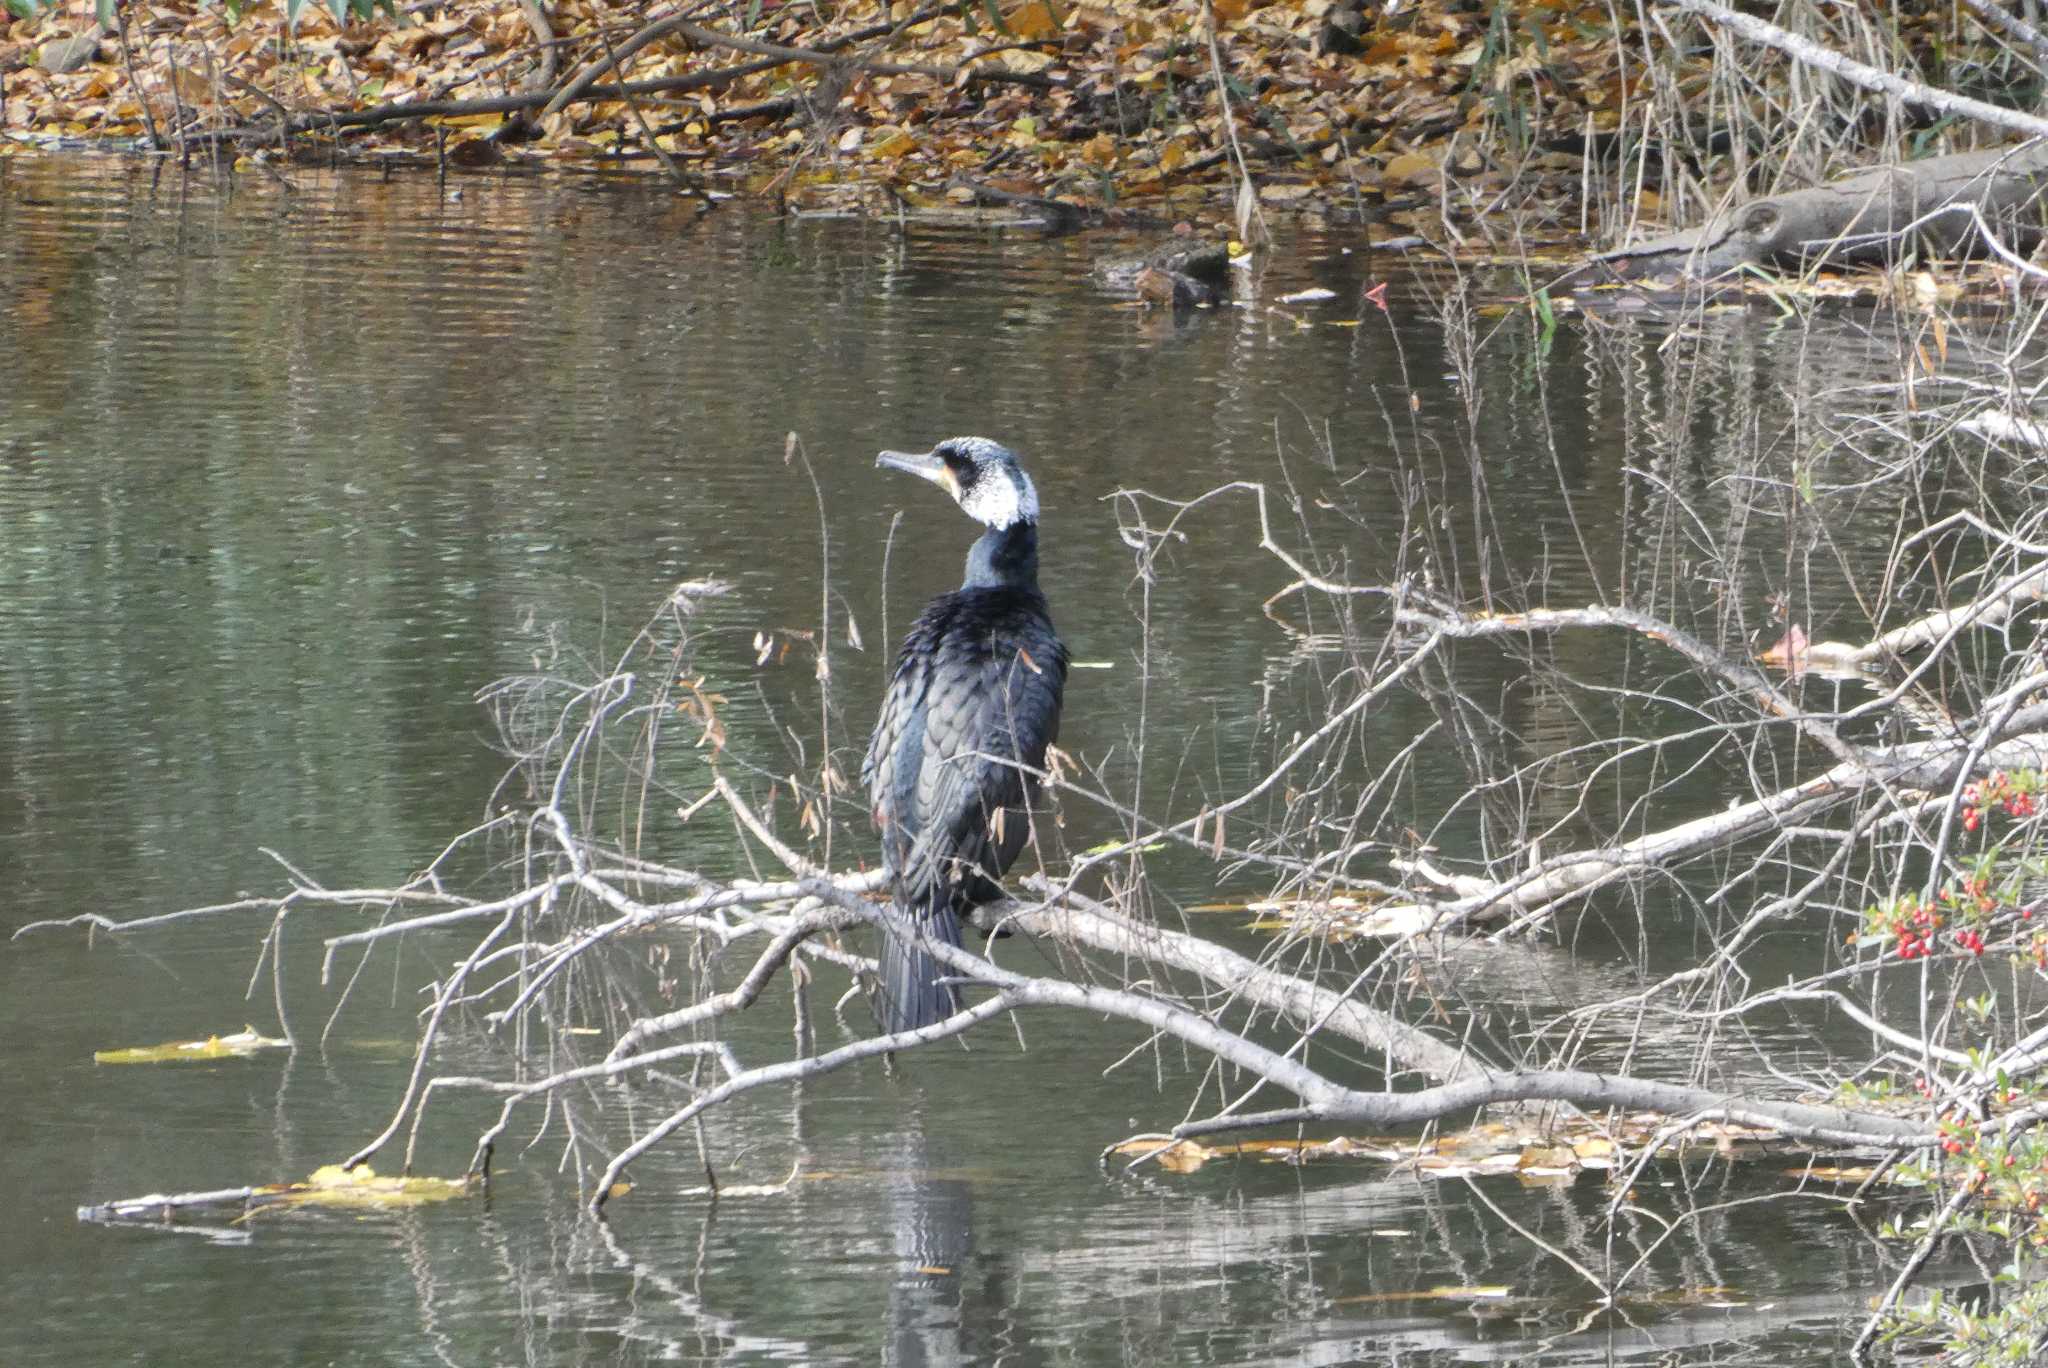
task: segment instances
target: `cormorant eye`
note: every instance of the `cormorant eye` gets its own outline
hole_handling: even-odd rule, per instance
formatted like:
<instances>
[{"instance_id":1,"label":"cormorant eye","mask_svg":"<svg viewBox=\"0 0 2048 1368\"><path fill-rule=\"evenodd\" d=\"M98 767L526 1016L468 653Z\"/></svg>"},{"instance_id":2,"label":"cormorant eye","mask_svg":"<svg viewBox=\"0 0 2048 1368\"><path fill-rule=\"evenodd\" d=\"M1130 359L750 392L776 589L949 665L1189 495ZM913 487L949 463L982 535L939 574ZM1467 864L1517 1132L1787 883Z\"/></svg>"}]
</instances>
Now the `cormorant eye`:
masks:
<instances>
[{"instance_id":1,"label":"cormorant eye","mask_svg":"<svg viewBox=\"0 0 2048 1368\"><path fill-rule=\"evenodd\" d=\"M965 488L973 483L978 473L978 467L972 459L950 447L941 447L939 453L948 469L954 476L960 487Z\"/></svg>"}]
</instances>

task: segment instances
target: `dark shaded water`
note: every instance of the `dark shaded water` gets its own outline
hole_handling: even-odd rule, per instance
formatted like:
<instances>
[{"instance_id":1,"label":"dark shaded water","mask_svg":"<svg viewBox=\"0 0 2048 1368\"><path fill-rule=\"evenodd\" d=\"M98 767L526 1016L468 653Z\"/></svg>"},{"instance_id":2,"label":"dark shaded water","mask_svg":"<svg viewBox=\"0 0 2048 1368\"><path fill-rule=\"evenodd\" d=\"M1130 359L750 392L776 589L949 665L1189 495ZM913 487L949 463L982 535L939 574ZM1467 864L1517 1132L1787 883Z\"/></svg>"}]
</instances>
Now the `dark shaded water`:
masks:
<instances>
[{"instance_id":1,"label":"dark shaded water","mask_svg":"<svg viewBox=\"0 0 2048 1368\"><path fill-rule=\"evenodd\" d=\"M1724 485L1745 427L1822 348L1837 374L1885 373L1890 343L1848 324L1823 340L1737 318L1706 342L1644 323L1533 334L1522 317L1470 319L1484 346L1464 368L1433 303L1445 286L1394 264L1394 311L1352 328L1296 327L1306 308L1167 318L1116 308L1085 284L1091 244L998 233L712 215L646 187L477 181L449 200L430 183L306 177L294 195L244 178L234 196L132 166L0 160L0 866L10 893L0 928L91 911L122 919L279 887L266 847L336 886L396 881L483 813L502 768L471 692L558 649L606 658L681 579L719 577L698 663L733 684L729 725L772 765L809 664L755 666L757 636L815 625L826 580L836 623L834 740L856 761L890 635L957 572L966 525L870 467L874 449L987 431L1027 452L1047 506L1046 577L1077 672L1063 742L1128 792L1143 721L1149 797L1232 792L1292 730L1320 667L1257 607L1285 582L1242 498L1200 511L1147 597L1109 496L1130 487L1184 499L1236 478L1299 489L1321 552L1366 579L1431 543L1477 588L1510 565L1570 604L1675 575L1725 576L1727 626L1744 631L1770 591L1836 603L1834 588L1684 560L1656 538L1672 488L1731 521L1760 511ZM692 1145L642 1165L608 1227L578 1218L557 1135L502 1158L492 1198L408 1214L260 1219L245 1245L75 1223L81 1202L300 1177L381 1127L408 1068L416 990L453 948L422 937L360 981L323 1048L256 1062L180 1070L95 1067L93 1050L271 1024L267 985L244 1003L262 925L226 918L119 938L56 931L0 945L7 1106L0 1116L0 1363L629 1363L712 1359L865 1362L1831 1362L1883 1265L1831 1204L1782 1201L1709 1215L1658 1253L1645 1293L1728 1289L1574 1327L1588 1288L1495 1221L1464 1188L1361 1169L1212 1166L1191 1176L1105 1174L1101 1146L1179 1120L1196 1085L1177 1057L1104 1073L1140 1041L1127 1029L1036 1017L1028 1051L937 1052L902 1079L854 1069L791 1094L762 1090L711 1121L726 1183L775 1182L801 1156L808 1179L784 1197L702 1200ZM1685 936L1633 969L1590 932L1576 963L1543 946L1474 962L1476 992L1540 1012L1690 954ZM1540 1237L1583 1249L1607 1195L1591 1180L1563 1189L1492 1182L1487 1194ZM1335 239L1283 243L1260 298L1327 283L1338 319L1375 268ZM286 991L304 1035L333 1007L313 942L329 920L286 947ZM1486 1283L1535 1299L1528 1320L1477 1320L1461 1299L1387 1299L1410 1290ZM1694 1202L1773 1191L1776 1179L1713 1166L1665 1175ZM425 1170L459 1171L480 1113L456 1106L426 1140ZM649 844L682 863L734 858L729 837L666 823ZM1514 674L1479 667L1471 692L1489 705L1527 708ZM1438 525L1405 526L1397 490L1433 489ZM1392 700L1373 726L1396 745L1424 716ZM763 1002L758 1045L787 1041L787 1005ZM1075 847L1115 833L1109 820L1077 814ZM1194 876L1169 901L1214 897Z\"/></svg>"}]
</instances>

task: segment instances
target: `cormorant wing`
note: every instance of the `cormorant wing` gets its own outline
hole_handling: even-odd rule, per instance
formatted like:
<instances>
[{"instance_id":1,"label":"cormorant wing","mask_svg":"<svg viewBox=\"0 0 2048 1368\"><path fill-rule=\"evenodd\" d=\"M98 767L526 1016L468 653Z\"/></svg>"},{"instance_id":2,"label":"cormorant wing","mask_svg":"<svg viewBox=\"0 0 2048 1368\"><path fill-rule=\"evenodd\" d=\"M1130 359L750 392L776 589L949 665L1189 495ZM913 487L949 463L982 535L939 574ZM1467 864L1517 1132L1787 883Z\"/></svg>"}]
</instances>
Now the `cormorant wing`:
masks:
<instances>
[{"instance_id":1,"label":"cormorant wing","mask_svg":"<svg viewBox=\"0 0 2048 1368\"><path fill-rule=\"evenodd\" d=\"M972 869L998 877L1021 849L1028 831L1028 784L1009 756L1033 767L1042 766L1046 747L1056 738L1067 665L1066 651L1041 615L1022 625L1026 630L998 631L985 619L971 627L943 610L926 615L906 643L863 769L899 888L929 892L967 876Z\"/></svg>"}]
</instances>

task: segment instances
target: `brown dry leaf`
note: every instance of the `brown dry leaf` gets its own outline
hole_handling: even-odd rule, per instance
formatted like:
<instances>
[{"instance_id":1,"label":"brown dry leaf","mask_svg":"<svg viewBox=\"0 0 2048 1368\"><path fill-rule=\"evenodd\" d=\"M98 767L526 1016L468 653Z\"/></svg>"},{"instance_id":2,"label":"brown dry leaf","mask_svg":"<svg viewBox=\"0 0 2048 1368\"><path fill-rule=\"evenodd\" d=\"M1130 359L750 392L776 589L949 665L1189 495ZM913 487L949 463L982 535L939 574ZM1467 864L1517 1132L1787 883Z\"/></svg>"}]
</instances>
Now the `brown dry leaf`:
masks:
<instances>
[{"instance_id":1,"label":"brown dry leaf","mask_svg":"<svg viewBox=\"0 0 2048 1368\"><path fill-rule=\"evenodd\" d=\"M1603 1136L1589 1136L1574 1142L1572 1147L1580 1164L1587 1167L1612 1167L1618 1149L1611 1140Z\"/></svg>"},{"instance_id":2,"label":"brown dry leaf","mask_svg":"<svg viewBox=\"0 0 2048 1368\"><path fill-rule=\"evenodd\" d=\"M1025 3L1004 14L1004 21L1014 35L1023 40L1042 40L1057 36L1061 30L1059 20L1046 0L1029 0Z\"/></svg>"},{"instance_id":3,"label":"brown dry leaf","mask_svg":"<svg viewBox=\"0 0 2048 1368\"><path fill-rule=\"evenodd\" d=\"M200 105L211 103L215 94L213 84L201 74L183 66L170 68L168 84L171 90L187 104Z\"/></svg>"},{"instance_id":4,"label":"brown dry leaf","mask_svg":"<svg viewBox=\"0 0 2048 1368\"><path fill-rule=\"evenodd\" d=\"M1403 186L1435 186L1441 178L1441 171L1436 161L1426 155L1415 152L1403 152L1390 159L1382 169L1382 178L1385 184Z\"/></svg>"}]
</instances>

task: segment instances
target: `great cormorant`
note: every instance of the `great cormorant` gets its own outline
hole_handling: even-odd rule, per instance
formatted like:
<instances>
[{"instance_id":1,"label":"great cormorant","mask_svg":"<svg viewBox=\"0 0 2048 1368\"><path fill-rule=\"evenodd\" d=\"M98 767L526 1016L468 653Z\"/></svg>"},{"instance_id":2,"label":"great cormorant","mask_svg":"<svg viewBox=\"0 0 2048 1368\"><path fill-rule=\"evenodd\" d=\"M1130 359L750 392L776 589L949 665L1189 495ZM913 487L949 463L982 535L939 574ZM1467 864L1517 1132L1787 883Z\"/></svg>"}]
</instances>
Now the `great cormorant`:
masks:
<instances>
[{"instance_id":1,"label":"great cormorant","mask_svg":"<svg viewBox=\"0 0 2048 1368\"><path fill-rule=\"evenodd\" d=\"M882 1022L890 1033L931 1025L958 1009L956 993L938 981L951 973L924 947L925 938L960 946L962 913L1003 896L997 881L1026 844L1037 781L1017 765L1040 769L1058 727L1069 656L1053 627L1037 577L1038 498L1013 452L987 438L963 437L944 441L927 454L882 451L876 465L919 475L946 490L966 513L989 529L969 549L962 586L931 601L904 639L862 767L873 817L879 829L897 917L915 934L888 933L882 959Z\"/></svg>"}]
</instances>

